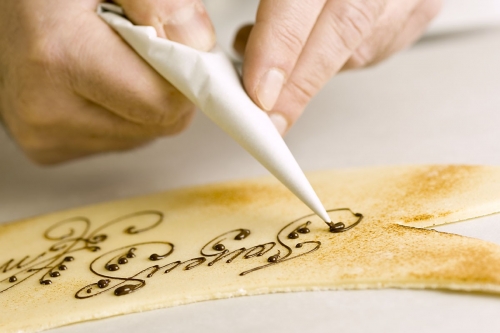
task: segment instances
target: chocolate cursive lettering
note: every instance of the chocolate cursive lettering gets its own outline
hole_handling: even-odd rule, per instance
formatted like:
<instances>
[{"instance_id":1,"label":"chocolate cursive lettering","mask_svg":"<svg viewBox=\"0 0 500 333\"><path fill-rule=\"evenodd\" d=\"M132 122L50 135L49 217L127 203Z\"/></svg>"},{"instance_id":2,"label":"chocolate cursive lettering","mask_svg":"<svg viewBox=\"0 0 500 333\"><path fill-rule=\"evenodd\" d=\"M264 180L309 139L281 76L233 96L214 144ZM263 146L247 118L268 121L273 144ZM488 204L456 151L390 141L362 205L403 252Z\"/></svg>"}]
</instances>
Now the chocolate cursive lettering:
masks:
<instances>
[{"instance_id":1,"label":"chocolate cursive lettering","mask_svg":"<svg viewBox=\"0 0 500 333\"><path fill-rule=\"evenodd\" d=\"M291 260L308 255L320 249L322 245L317 239L318 233L331 232L335 233L348 231L361 222L363 215L346 208L328 210L329 213L342 212L344 217L356 218L354 222L346 225L347 220L328 223L329 228L325 231L324 224L316 223L313 215L302 217L287 224L279 230L274 240L252 244L252 231L242 228L228 231L217 236L201 247L199 254L184 260L169 260L174 252L174 244L166 241L153 241L131 244L108 251L96 257L91 263L89 269L96 277L95 282L88 284L76 292L75 297L80 300L110 292L117 296L128 295L145 287L147 279L194 270L201 266L211 267L230 264L236 261L249 262L250 268L239 273L241 277L256 271L272 267ZM100 252L103 243L120 231L131 236L153 229L163 221L164 217L163 213L158 211L143 211L120 217L104 224L91 232L91 221L84 217L77 217L61 221L49 227L43 235L45 239L54 242L48 249L35 256L27 255L18 260L12 258L0 266L0 274L10 274L0 281L0 294L35 276L40 284L49 286L54 283L64 283L64 272L79 263L77 253L83 251ZM120 229L114 230L116 225L122 225ZM122 224L128 224L124 230Z\"/></svg>"}]
</instances>

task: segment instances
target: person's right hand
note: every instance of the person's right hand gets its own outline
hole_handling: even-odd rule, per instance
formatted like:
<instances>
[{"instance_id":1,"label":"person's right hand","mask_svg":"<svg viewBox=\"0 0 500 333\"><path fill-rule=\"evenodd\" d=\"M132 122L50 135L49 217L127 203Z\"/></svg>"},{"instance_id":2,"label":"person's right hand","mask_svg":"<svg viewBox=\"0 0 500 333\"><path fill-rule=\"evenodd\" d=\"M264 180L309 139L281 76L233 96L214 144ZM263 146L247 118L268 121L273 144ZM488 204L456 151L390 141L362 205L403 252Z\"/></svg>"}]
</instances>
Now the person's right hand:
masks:
<instances>
[{"instance_id":1,"label":"person's right hand","mask_svg":"<svg viewBox=\"0 0 500 333\"><path fill-rule=\"evenodd\" d=\"M255 25L242 27L236 37L234 48L244 56L243 71L243 81L246 91L255 103L268 112L279 131L284 134L303 112L306 106L331 78L341 70L360 68L375 64L408 47L422 35L430 22L438 14L443 0L260 0Z\"/></svg>"},{"instance_id":2,"label":"person's right hand","mask_svg":"<svg viewBox=\"0 0 500 333\"><path fill-rule=\"evenodd\" d=\"M189 123L195 107L179 92L152 69L95 14L99 0L1 0L0 5L0 116L11 135L31 159L41 164L51 164L101 152L129 149L146 143L160 136L177 133ZM118 0L133 23L154 25L160 36L200 49L209 50L215 43L215 35L201 0Z\"/></svg>"}]
</instances>

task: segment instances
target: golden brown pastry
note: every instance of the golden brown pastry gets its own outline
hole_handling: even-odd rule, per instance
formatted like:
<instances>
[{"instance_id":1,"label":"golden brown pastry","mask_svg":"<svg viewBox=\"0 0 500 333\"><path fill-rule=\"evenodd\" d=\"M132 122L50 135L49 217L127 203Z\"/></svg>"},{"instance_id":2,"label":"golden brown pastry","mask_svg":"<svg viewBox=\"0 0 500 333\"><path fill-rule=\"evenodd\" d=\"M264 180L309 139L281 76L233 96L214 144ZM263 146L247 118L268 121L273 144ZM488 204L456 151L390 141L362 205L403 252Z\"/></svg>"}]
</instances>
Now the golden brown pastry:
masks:
<instances>
[{"instance_id":1,"label":"golden brown pastry","mask_svg":"<svg viewBox=\"0 0 500 333\"><path fill-rule=\"evenodd\" d=\"M0 332L32 332L77 322L199 301L237 296L289 291L330 289L395 287L406 288L436 288L479 291L495 293L500 292L500 246L480 240L421 228L483 216L500 211L500 168L475 166L417 166L331 171L313 174L309 178L332 217L333 224L329 227L279 183L271 178L204 186L66 211L0 226Z\"/></svg>"}]
</instances>

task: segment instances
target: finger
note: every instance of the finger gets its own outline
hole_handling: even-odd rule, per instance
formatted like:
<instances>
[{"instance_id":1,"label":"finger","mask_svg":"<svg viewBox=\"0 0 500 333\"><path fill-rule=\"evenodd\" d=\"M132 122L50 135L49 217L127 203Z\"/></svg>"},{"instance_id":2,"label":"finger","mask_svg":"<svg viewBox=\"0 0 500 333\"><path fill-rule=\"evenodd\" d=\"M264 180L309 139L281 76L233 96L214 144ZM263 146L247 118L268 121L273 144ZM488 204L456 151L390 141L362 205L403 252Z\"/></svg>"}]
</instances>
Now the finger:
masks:
<instances>
[{"instance_id":1,"label":"finger","mask_svg":"<svg viewBox=\"0 0 500 333\"><path fill-rule=\"evenodd\" d=\"M114 140L108 139L104 140L91 137L79 137L81 138L68 139L53 147L46 147L38 149L26 151L26 155L34 162L41 165L53 165L100 153L107 153L115 151L120 151L129 150L140 147L153 141L151 140L147 140L143 141L139 140Z\"/></svg>"},{"instance_id":2,"label":"finger","mask_svg":"<svg viewBox=\"0 0 500 333\"><path fill-rule=\"evenodd\" d=\"M385 3L378 1L370 1L356 0L344 1L340 0L327 2L312 31L292 73L291 74L273 111L276 117L282 116L281 122L287 124L282 126L286 128L296 120L310 100L334 74L338 72L345 62L362 42L366 38L371 34L373 28L384 9Z\"/></svg>"},{"instance_id":3,"label":"finger","mask_svg":"<svg viewBox=\"0 0 500 333\"><path fill-rule=\"evenodd\" d=\"M78 43L72 42L74 46L68 50L69 54L65 54L66 62L73 65L67 69L69 77L69 84L76 93L123 118L139 124L169 126L176 123L188 113L192 113L193 105L177 90L146 63L101 20L91 12L87 20L89 27L85 32L86 36L85 41Z\"/></svg>"},{"instance_id":4,"label":"finger","mask_svg":"<svg viewBox=\"0 0 500 333\"><path fill-rule=\"evenodd\" d=\"M215 44L215 34L213 26L202 1L198 0L114 0L123 7L125 13L130 20L136 24L141 25L149 25L155 27L159 37L166 38L192 47L203 51L207 51L213 48Z\"/></svg>"},{"instance_id":5,"label":"finger","mask_svg":"<svg viewBox=\"0 0 500 333\"><path fill-rule=\"evenodd\" d=\"M240 56L244 55L247 44L249 37L254 25L253 24L249 24L241 27L238 31L234 39L233 44L233 48Z\"/></svg>"},{"instance_id":6,"label":"finger","mask_svg":"<svg viewBox=\"0 0 500 333\"><path fill-rule=\"evenodd\" d=\"M379 23L375 28L374 33L367 39L361 45L344 65L342 70L359 68L375 64L381 61L412 44L425 30L430 21L439 11L441 4L441 0L424 0L417 3L412 7L393 6L387 9L383 16L380 18Z\"/></svg>"},{"instance_id":7,"label":"finger","mask_svg":"<svg viewBox=\"0 0 500 333\"><path fill-rule=\"evenodd\" d=\"M37 110L51 110L50 116L42 116L40 112L34 111L30 112L28 107L21 113L17 113L20 118L11 129L17 138L20 145L31 158L39 163L46 164L58 163L80 157L109 150L123 150L141 145L163 135L170 135L180 131L189 123L190 117L184 119L177 124L169 128L164 128L160 126L147 126L130 122L90 102L71 99L70 103L63 98L54 99L48 98L54 103L47 103L47 99L38 101L37 96L32 96L30 100Z\"/></svg>"},{"instance_id":8,"label":"finger","mask_svg":"<svg viewBox=\"0 0 500 333\"><path fill-rule=\"evenodd\" d=\"M272 109L288 77L293 70L317 18L321 11L326 0L307 1L285 0L261 0L258 10L255 25L249 37L245 53L245 60L243 68L243 81L248 94L261 108L267 111Z\"/></svg>"},{"instance_id":9,"label":"finger","mask_svg":"<svg viewBox=\"0 0 500 333\"><path fill-rule=\"evenodd\" d=\"M142 140L148 140L156 137L176 134L187 126L191 120L194 110L178 120L178 122L167 127L158 125L147 125L135 123L118 116L113 113L94 103L74 96L71 101L60 103L56 102L48 103L46 99L37 101L35 97L33 102L37 109L46 111L51 110L50 117L44 115L39 112L35 112L26 120L28 111L23 111L24 119L21 120L32 130L40 130L46 132L46 136L39 136L50 145L55 141L64 140L65 137L86 136L107 139ZM58 96L60 100L65 97Z\"/></svg>"},{"instance_id":10,"label":"finger","mask_svg":"<svg viewBox=\"0 0 500 333\"><path fill-rule=\"evenodd\" d=\"M419 4L413 11L403 27L388 46L374 58L371 64L377 63L385 59L391 55L410 46L420 38L426 30L429 24L439 13L442 7L442 0L422 0Z\"/></svg>"}]
</instances>

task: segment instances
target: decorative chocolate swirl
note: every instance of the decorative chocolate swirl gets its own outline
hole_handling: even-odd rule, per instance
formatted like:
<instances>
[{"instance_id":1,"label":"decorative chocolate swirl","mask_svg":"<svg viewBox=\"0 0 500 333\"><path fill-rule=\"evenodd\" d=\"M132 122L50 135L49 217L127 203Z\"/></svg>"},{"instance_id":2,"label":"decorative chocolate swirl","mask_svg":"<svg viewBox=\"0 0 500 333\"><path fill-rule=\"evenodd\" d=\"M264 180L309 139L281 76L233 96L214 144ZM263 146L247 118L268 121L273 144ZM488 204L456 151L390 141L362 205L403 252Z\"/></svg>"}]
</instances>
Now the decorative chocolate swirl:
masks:
<instances>
[{"instance_id":1,"label":"decorative chocolate swirl","mask_svg":"<svg viewBox=\"0 0 500 333\"><path fill-rule=\"evenodd\" d=\"M346 211L350 212L353 216L357 217L357 220L352 224L348 226L345 225L344 222L338 221L340 222L328 222L326 223L329 227L330 232L334 233L338 233L347 231L353 228L359 224L363 218L364 216L360 213L354 213L351 209L347 208L342 208L338 209L330 210L327 212L333 212Z\"/></svg>"},{"instance_id":2,"label":"decorative chocolate swirl","mask_svg":"<svg viewBox=\"0 0 500 333\"><path fill-rule=\"evenodd\" d=\"M0 274L10 272L12 272L10 276L4 279L0 280L0 294L43 272L42 276L39 279L39 283L43 285L50 285L52 282L51 278L57 278L62 276L63 271L68 270L70 262L74 261L75 257L67 255L69 254L84 251L98 252L101 248L95 245L107 240L108 235L101 232L106 229L122 223L131 223L124 231L126 234L133 235L153 229L161 223L164 218L164 213L157 211L150 210L137 212L120 217L109 222L89 233L91 226L91 221L85 217L75 217L63 220L56 223L51 226L44 232L43 236L46 240L55 242L47 250L33 256L28 255L19 260L12 258L0 266ZM8 286L3 286L3 282L8 282ZM145 217L152 221L144 221ZM140 228L136 225L143 224Z\"/></svg>"},{"instance_id":3,"label":"decorative chocolate swirl","mask_svg":"<svg viewBox=\"0 0 500 333\"><path fill-rule=\"evenodd\" d=\"M324 227L320 228L321 223L311 222L319 219L313 215L307 215L287 224L276 234L276 240L251 246L244 245L251 239L251 230L242 228L228 231L212 239L201 248L199 256L184 260L164 261L174 253L174 244L166 241L154 241L132 244L108 251L95 258L91 263L89 269L96 277L96 282L87 285L76 292L75 296L78 300L94 297L111 290L118 296L128 295L141 289L146 286L146 279L179 271L190 271L204 264L211 268L217 264L230 264L236 260L246 260L261 261L258 265L239 274L241 276L307 255L320 249L322 244L312 234L325 232ZM47 250L35 256L26 256L19 260L11 259L0 266L0 274L10 272L9 276L0 281L0 294L38 274L41 285L50 285L55 281L63 281L63 273L69 269L75 259L72 254L81 251L100 252L100 243L104 242L120 229L112 231L114 226L131 223L122 232L131 236L156 228L165 218L162 212L150 210L138 212L120 217L109 222L90 232L91 224L90 220L84 217L75 217L58 222L46 230L44 234L45 239L55 242ZM357 219L347 227L343 221L327 223L331 233L344 232L353 228L361 222L363 215L346 208L328 210L329 213L348 212ZM257 259L267 255L265 259Z\"/></svg>"}]
</instances>

